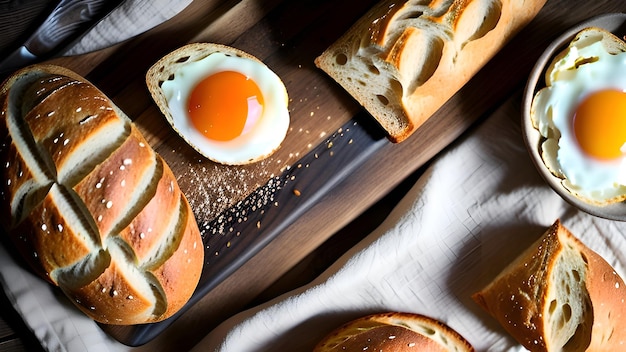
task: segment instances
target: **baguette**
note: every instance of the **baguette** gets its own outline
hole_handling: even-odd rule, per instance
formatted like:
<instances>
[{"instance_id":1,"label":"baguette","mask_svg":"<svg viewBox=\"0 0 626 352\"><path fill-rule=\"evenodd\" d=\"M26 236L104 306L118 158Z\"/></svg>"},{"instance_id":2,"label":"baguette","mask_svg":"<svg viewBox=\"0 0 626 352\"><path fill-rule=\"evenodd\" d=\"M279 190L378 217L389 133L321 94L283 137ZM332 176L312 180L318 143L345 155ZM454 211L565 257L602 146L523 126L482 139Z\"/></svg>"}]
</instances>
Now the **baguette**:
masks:
<instances>
[{"instance_id":1,"label":"baguette","mask_svg":"<svg viewBox=\"0 0 626 352\"><path fill-rule=\"evenodd\" d=\"M407 351L439 351L474 352L473 348L463 337L446 325L434 319L418 314L392 312L371 315L354 320L334 330L316 345L314 352L353 351L396 351L400 352Z\"/></svg>"},{"instance_id":2,"label":"baguette","mask_svg":"<svg viewBox=\"0 0 626 352\"><path fill-rule=\"evenodd\" d=\"M9 77L0 88L1 119L0 130L0 158L3 180L0 190L1 223L5 233L28 264L44 279L59 287L78 308L98 322L117 325L138 324L159 321L171 316L189 300L199 280L204 260L202 239L192 211L171 170L161 157L155 153L129 118L92 84L70 70L53 65L34 65L21 70Z\"/></svg>"},{"instance_id":3,"label":"baguette","mask_svg":"<svg viewBox=\"0 0 626 352\"><path fill-rule=\"evenodd\" d=\"M500 323L509 334L530 351L622 351L626 342L626 331L623 327L626 319L626 291L623 280L601 256L587 247L557 220L534 245L530 247L505 269L485 288L473 295L473 299Z\"/></svg>"},{"instance_id":4,"label":"baguette","mask_svg":"<svg viewBox=\"0 0 626 352\"><path fill-rule=\"evenodd\" d=\"M477 73L505 44L539 12L546 0L411 1L384 0L375 6L315 60L315 64L339 84L373 116L386 131L390 140L397 143L405 140Z\"/></svg>"}]
</instances>

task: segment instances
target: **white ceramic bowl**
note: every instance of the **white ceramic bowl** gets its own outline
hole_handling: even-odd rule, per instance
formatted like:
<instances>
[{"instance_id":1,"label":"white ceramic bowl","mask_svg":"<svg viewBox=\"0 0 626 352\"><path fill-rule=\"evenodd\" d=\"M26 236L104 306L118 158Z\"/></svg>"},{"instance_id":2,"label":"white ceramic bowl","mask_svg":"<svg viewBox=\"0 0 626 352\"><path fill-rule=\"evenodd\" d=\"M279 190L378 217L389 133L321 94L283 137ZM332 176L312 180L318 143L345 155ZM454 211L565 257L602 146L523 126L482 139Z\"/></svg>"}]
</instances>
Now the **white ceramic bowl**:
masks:
<instances>
[{"instance_id":1,"label":"white ceramic bowl","mask_svg":"<svg viewBox=\"0 0 626 352\"><path fill-rule=\"evenodd\" d=\"M626 28L626 14L620 13L611 13L591 18L569 29L549 45L541 56L532 70L524 93L522 109L522 130L525 142L530 155L538 171L551 187L566 201L585 212L600 217L613 220L626 221L626 201L605 206L593 205L578 199L565 189L562 183L562 179L555 176L547 169L542 160L540 153L540 145L543 141L539 131L533 127L530 117L531 104L536 92L545 86L545 71L555 55L564 50L578 32L587 27L594 26L610 31L619 36L624 35Z\"/></svg>"}]
</instances>

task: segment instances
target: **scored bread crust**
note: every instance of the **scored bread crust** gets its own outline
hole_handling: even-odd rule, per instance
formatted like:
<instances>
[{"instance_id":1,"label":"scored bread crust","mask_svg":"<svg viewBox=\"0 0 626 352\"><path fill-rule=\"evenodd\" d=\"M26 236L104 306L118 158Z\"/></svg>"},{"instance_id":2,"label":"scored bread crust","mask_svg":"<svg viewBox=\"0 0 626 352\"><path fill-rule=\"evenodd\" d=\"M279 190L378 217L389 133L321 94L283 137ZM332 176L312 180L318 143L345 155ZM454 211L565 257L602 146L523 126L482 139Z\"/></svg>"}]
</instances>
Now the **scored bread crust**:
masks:
<instances>
[{"instance_id":1,"label":"scored bread crust","mask_svg":"<svg viewBox=\"0 0 626 352\"><path fill-rule=\"evenodd\" d=\"M139 324L160 321L173 315L189 300L198 283L204 262L204 245L194 215L171 170L166 163L149 145L132 121L99 90L78 74L58 66L37 64L18 71L8 78L0 89L1 118L0 131L0 159L3 182L0 186L0 222L17 250L38 275L60 288L79 309L98 322L118 325Z\"/></svg>"},{"instance_id":2,"label":"scored bread crust","mask_svg":"<svg viewBox=\"0 0 626 352\"><path fill-rule=\"evenodd\" d=\"M626 341L626 331L623 327L626 316L626 291L623 280L601 256L586 246L557 220L538 240L511 263L483 289L472 296L479 305L499 322L506 331L526 348L532 351L621 351Z\"/></svg>"},{"instance_id":3,"label":"scored bread crust","mask_svg":"<svg viewBox=\"0 0 626 352\"><path fill-rule=\"evenodd\" d=\"M317 58L315 64L337 82L373 116L387 132L391 142L400 142L406 139L432 115L464 85L522 28L539 12L547 0L479 0L457 1L424 1L420 2L385 0L375 6Z\"/></svg>"},{"instance_id":4,"label":"scored bread crust","mask_svg":"<svg viewBox=\"0 0 626 352\"><path fill-rule=\"evenodd\" d=\"M434 319L420 314L396 312L389 312L370 315L353 320L337 328L321 340L314 348L314 352L322 352L363 350L374 351L385 350L402 352L419 350L434 351L442 351L473 352L474 348L457 332L443 323Z\"/></svg>"}]
</instances>

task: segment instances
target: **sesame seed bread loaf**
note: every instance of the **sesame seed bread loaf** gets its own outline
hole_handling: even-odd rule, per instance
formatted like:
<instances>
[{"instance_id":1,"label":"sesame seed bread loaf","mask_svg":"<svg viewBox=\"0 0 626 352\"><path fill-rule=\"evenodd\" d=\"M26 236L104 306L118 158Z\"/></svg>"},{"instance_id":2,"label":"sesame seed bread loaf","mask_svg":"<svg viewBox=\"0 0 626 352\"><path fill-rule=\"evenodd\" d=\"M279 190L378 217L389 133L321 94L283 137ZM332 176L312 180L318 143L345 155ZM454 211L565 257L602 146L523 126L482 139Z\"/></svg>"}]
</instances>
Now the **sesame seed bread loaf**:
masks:
<instances>
[{"instance_id":1,"label":"sesame seed bread loaf","mask_svg":"<svg viewBox=\"0 0 626 352\"><path fill-rule=\"evenodd\" d=\"M174 314L189 300L199 280L204 260L202 240L193 214L170 169L161 157L155 153L129 118L93 85L73 72L61 67L49 65L35 65L19 71L8 78L0 89L1 118L0 131L0 160L3 183L0 187L0 220L5 233L28 264L43 278L58 286L79 309L98 322L121 325L160 321Z\"/></svg>"},{"instance_id":2,"label":"sesame seed bread loaf","mask_svg":"<svg viewBox=\"0 0 626 352\"><path fill-rule=\"evenodd\" d=\"M407 1L383 0L375 6L315 60L316 65L338 83L372 115L387 132L391 142L400 142L407 138L433 114L479 71L507 42L539 12L547 0L479 0L457 1Z\"/></svg>"},{"instance_id":3,"label":"sesame seed bread loaf","mask_svg":"<svg viewBox=\"0 0 626 352\"><path fill-rule=\"evenodd\" d=\"M463 337L446 325L434 319L419 314L392 312L371 315L354 320L336 329L318 343L313 352L354 351L395 351L399 352L410 351L473 352L473 348Z\"/></svg>"},{"instance_id":4,"label":"sesame seed bread loaf","mask_svg":"<svg viewBox=\"0 0 626 352\"><path fill-rule=\"evenodd\" d=\"M530 247L506 268L485 288L473 295L474 300L500 323L518 342L531 351L622 351L626 342L626 330L623 323L626 318L626 291L623 280L601 256L587 247L557 220L534 245Z\"/></svg>"}]
</instances>

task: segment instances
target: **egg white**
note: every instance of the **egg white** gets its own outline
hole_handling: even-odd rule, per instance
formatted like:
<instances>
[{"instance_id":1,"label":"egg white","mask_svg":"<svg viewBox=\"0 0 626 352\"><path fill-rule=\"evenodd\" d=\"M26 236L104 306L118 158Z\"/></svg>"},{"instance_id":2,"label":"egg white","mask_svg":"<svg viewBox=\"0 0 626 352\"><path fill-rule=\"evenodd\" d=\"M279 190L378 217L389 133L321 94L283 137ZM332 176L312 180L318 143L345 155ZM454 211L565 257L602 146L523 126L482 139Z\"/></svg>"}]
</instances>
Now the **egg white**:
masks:
<instances>
[{"instance_id":1,"label":"egg white","mask_svg":"<svg viewBox=\"0 0 626 352\"><path fill-rule=\"evenodd\" d=\"M559 168L553 172L562 174L565 178L564 185L592 202L602 202L626 193L626 156L608 162L587 156L577 143L572 126L572 118L579 103L589 94L600 90L613 89L626 92L626 52L616 55L608 54L600 41L583 48L572 47L567 55L557 62L550 76L552 82L550 86L541 90L534 99L532 108L535 126L546 140L542 148L549 168ZM578 66L579 58L596 58L598 59Z\"/></svg>"},{"instance_id":2,"label":"egg white","mask_svg":"<svg viewBox=\"0 0 626 352\"><path fill-rule=\"evenodd\" d=\"M272 154L280 145L284 139L288 130L290 121L288 109L288 97L286 89L280 78L263 63L249 59L230 55L219 52L215 52L200 60L186 63L176 71L173 79L165 81L161 87L168 102L174 129L195 149L209 159L220 163L234 165L244 164L260 160ZM250 78L257 84L263 96L264 104L263 115L255 125L248 131L240 136L228 141L220 141L210 140L193 126L187 113L187 103L190 95L196 85L205 78L211 75L223 71L236 71Z\"/></svg>"}]
</instances>

